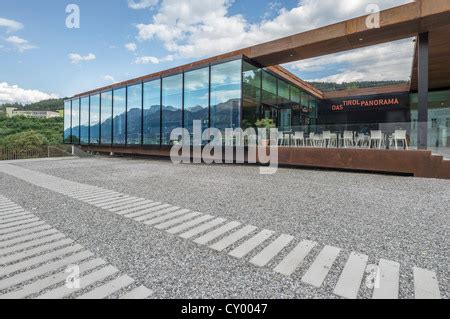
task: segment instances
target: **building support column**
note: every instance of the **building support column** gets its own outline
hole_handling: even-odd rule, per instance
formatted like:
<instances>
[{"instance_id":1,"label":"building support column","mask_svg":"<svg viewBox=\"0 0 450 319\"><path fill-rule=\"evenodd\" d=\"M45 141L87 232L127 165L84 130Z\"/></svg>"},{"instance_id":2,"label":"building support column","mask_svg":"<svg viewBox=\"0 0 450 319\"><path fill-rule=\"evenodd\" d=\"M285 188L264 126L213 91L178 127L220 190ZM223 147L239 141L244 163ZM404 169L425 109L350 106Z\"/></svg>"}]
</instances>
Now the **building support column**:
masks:
<instances>
[{"instance_id":1,"label":"building support column","mask_svg":"<svg viewBox=\"0 0 450 319\"><path fill-rule=\"evenodd\" d=\"M418 46L418 149L427 149L428 139L428 102L429 80L429 36L428 32L419 34L418 41L419 41Z\"/></svg>"}]
</instances>

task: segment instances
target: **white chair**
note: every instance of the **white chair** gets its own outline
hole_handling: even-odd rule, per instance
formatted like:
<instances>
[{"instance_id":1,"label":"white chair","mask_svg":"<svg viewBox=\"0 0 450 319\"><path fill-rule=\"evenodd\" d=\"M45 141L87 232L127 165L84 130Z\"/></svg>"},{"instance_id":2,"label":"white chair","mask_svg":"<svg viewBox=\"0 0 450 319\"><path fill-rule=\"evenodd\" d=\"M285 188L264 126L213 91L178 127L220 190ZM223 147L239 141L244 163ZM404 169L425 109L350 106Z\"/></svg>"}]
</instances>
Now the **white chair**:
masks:
<instances>
[{"instance_id":1,"label":"white chair","mask_svg":"<svg viewBox=\"0 0 450 319\"><path fill-rule=\"evenodd\" d=\"M329 131L324 131L322 135L322 147L328 148L331 144L331 132Z\"/></svg>"},{"instance_id":2,"label":"white chair","mask_svg":"<svg viewBox=\"0 0 450 319\"><path fill-rule=\"evenodd\" d=\"M315 133L309 133L309 137L307 138L306 139L306 145L309 146L313 147L314 145Z\"/></svg>"},{"instance_id":3,"label":"white chair","mask_svg":"<svg viewBox=\"0 0 450 319\"><path fill-rule=\"evenodd\" d=\"M304 132L295 132L293 139L295 147L296 146L300 146L300 141L303 147L306 146Z\"/></svg>"},{"instance_id":4,"label":"white chair","mask_svg":"<svg viewBox=\"0 0 450 319\"><path fill-rule=\"evenodd\" d=\"M331 146L336 147L337 149L338 145L338 142L339 138L338 140L339 133L331 133Z\"/></svg>"},{"instance_id":5,"label":"white chair","mask_svg":"<svg viewBox=\"0 0 450 319\"><path fill-rule=\"evenodd\" d=\"M282 146L284 143L284 136L283 132L278 132L278 135L277 140L278 140L277 144L280 146Z\"/></svg>"},{"instance_id":6,"label":"white chair","mask_svg":"<svg viewBox=\"0 0 450 319\"><path fill-rule=\"evenodd\" d=\"M285 146L291 146L291 135L290 133L288 134L284 134L284 142Z\"/></svg>"},{"instance_id":7,"label":"white chair","mask_svg":"<svg viewBox=\"0 0 450 319\"><path fill-rule=\"evenodd\" d=\"M371 131L370 140L370 149L373 146L378 148L381 149L383 144L383 136L382 132L378 130L379 131Z\"/></svg>"},{"instance_id":8,"label":"white chair","mask_svg":"<svg viewBox=\"0 0 450 319\"><path fill-rule=\"evenodd\" d=\"M358 133L356 139L356 145L359 147L370 147L370 141L367 136L363 133Z\"/></svg>"},{"instance_id":9,"label":"white chair","mask_svg":"<svg viewBox=\"0 0 450 319\"><path fill-rule=\"evenodd\" d=\"M317 147L323 147L323 135L315 134L313 140L314 146Z\"/></svg>"},{"instance_id":10,"label":"white chair","mask_svg":"<svg viewBox=\"0 0 450 319\"><path fill-rule=\"evenodd\" d=\"M343 146L344 148L353 147L354 145L353 132L348 131L344 131L343 138Z\"/></svg>"},{"instance_id":11,"label":"white chair","mask_svg":"<svg viewBox=\"0 0 450 319\"><path fill-rule=\"evenodd\" d=\"M325 147L337 147L337 134L333 134L329 131L324 131L322 137L322 146Z\"/></svg>"},{"instance_id":12,"label":"white chair","mask_svg":"<svg viewBox=\"0 0 450 319\"><path fill-rule=\"evenodd\" d=\"M395 147L395 149L398 149L398 142L401 141L402 143L402 147L407 150L409 149L408 143L407 140L407 134L406 130L396 130L394 133L393 139Z\"/></svg>"}]
</instances>

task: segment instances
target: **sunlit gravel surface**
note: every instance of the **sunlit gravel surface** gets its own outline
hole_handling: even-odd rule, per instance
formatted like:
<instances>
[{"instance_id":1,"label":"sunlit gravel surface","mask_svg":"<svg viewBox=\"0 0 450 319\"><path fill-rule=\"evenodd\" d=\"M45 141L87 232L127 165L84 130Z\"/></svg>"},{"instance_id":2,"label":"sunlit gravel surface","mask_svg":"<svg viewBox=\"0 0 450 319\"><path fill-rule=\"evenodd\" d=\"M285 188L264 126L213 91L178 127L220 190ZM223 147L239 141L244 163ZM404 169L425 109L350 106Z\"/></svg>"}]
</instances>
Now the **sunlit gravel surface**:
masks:
<instances>
[{"instance_id":1,"label":"sunlit gravel surface","mask_svg":"<svg viewBox=\"0 0 450 319\"><path fill-rule=\"evenodd\" d=\"M199 165L175 165L168 161L155 159L99 158L54 161L22 162L15 165L67 179L165 203L271 230L296 237L296 241L306 239L319 242L310 256L316 255L324 245L336 246L343 250L322 288L317 289L301 283L300 278L315 258L309 258L289 279L271 270L284 255L279 256L266 267L258 268L246 262L256 251L242 260L238 260L225 254L231 249L219 253L178 237L33 185L0 172L1 194L23 206L96 254L154 291L157 298L337 298L331 292L351 251L369 255L369 263L376 264L380 258L399 262L401 266L400 298L414 298L412 270L414 266L434 270L438 275L442 295L448 298L448 229L450 198L450 181L392 176L280 168L276 175L260 175L256 166ZM368 298L373 293L363 283L358 297Z\"/></svg>"}]
</instances>

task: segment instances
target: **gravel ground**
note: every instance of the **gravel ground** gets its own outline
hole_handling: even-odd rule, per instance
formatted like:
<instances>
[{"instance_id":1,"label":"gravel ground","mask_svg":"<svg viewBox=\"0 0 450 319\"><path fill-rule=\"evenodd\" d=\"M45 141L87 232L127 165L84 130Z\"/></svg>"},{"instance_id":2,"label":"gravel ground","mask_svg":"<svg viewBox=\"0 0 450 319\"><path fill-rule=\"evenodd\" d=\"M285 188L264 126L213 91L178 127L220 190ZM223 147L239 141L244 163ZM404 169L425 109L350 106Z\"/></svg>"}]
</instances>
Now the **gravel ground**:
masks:
<instances>
[{"instance_id":1,"label":"gravel ground","mask_svg":"<svg viewBox=\"0 0 450 319\"><path fill-rule=\"evenodd\" d=\"M348 255L353 251L370 255L369 263L376 263L381 257L401 263L400 298L413 298L412 268L416 266L437 271L442 293L448 298L448 208L450 204L450 181L352 173L290 169L281 169L273 176L260 176L258 167L215 165L174 165L169 161L150 159L110 158L91 158L86 159L16 163L16 165L56 176L198 211L291 235L297 238L317 241L321 245L331 245L344 249L321 290L301 284L302 269L288 279L272 271L273 267L257 268L241 260L236 260L224 253L217 253L180 238L147 227L143 225L32 185L5 174L0 174L1 193L31 211L130 276L155 291L155 298L334 298L332 291ZM371 293L363 284L358 297L370 297ZM303 270L314 260L309 258ZM275 259L270 266L274 265L281 259Z\"/></svg>"}]
</instances>

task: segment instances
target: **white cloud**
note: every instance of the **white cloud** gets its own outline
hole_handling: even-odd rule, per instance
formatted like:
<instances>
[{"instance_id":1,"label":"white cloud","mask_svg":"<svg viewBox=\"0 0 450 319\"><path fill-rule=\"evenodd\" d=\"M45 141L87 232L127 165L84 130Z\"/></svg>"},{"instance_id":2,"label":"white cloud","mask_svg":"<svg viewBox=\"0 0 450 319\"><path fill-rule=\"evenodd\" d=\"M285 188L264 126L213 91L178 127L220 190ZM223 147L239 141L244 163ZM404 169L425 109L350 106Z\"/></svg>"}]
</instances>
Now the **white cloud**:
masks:
<instances>
[{"instance_id":1,"label":"white cloud","mask_svg":"<svg viewBox=\"0 0 450 319\"><path fill-rule=\"evenodd\" d=\"M14 46L19 52L23 52L30 49L33 49L37 48L37 47L29 43L29 41L24 39L17 36L11 36L7 38L6 37L5 41L10 44Z\"/></svg>"},{"instance_id":2,"label":"white cloud","mask_svg":"<svg viewBox=\"0 0 450 319\"><path fill-rule=\"evenodd\" d=\"M126 45L125 43L125 48L129 51L133 52L137 50L137 46L136 43L127 43Z\"/></svg>"},{"instance_id":3,"label":"white cloud","mask_svg":"<svg viewBox=\"0 0 450 319\"><path fill-rule=\"evenodd\" d=\"M88 55L84 56L81 55L77 53L71 53L70 55L69 53L69 58L72 64L77 64L83 61L91 61L96 59L96 57L94 54L90 53Z\"/></svg>"},{"instance_id":4,"label":"white cloud","mask_svg":"<svg viewBox=\"0 0 450 319\"><path fill-rule=\"evenodd\" d=\"M11 103L19 103L24 104L33 103L48 99L54 99L59 97L55 94L49 94L36 90L29 90L21 88L16 85L10 85L5 82L0 82L0 104Z\"/></svg>"},{"instance_id":5,"label":"white cloud","mask_svg":"<svg viewBox=\"0 0 450 319\"><path fill-rule=\"evenodd\" d=\"M137 10L142 9L144 9L156 6L158 4L159 0L140 0L136 1L132 0L128 0L128 4L129 8Z\"/></svg>"},{"instance_id":6,"label":"white cloud","mask_svg":"<svg viewBox=\"0 0 450 319\"><path fill-rule=\"evenodd\" d=\"M328 70L336 70L333 74L320 78L311 79L310 81L329 82L335 82L340 83L344 82L363 81L402 80L409 80L411 73L413 60L414 46L412 39L403 40L355 50L337 54L325 56L287 64L286 66L294 71L305 72L314 72Z\"/></svg>"},{"instance_id":7,"label":"white cloud","mask_svg":"<svg viewBox=\"0 0 450 319\"><path fill-rule=\"evenodd\" d=\"M231 15L228 10L234 1L228 0L163 0L150 24L137 24L138 39L142 41L157 39L163 42L164 46L171 54L185 58L196 58L223 53L293 34L301 32L366 14L367 5L377 3L382 9L411 2L411 0L310 0L299 1L299 5L291 9L281 8L273 19L265 19L258 23L249 23L244 16L237 14Z\"/></svg>"},{"instance_id":8,"label":"white cloud","mask_svg":"<svg viewBox=\"0 0 450 319\"><path fill-rule=\"evenodd\" d=\"M144 56L140 57L137 57L134 62L136 64L158 64L160 63L160 59L156 58L158 57L148 56Z\"/></svg>"},{"instance_id":9,"label":"white cloud","mask_svg":"<svg viewBox=\"0 0 450 319\"><path fill-rule=\"evenodd\" d=\"M211 94L211 98L213 99L215 103L224 103L232 99L236 99L237 98L241 95L241 91L239 90L232 90L228 91L220 91L214 92Z\"/></svg>"},{"instance_id":10,"label":"white cloud","mask_svg":"<svg viewBox=\"0 0 450 319\"><path fill-rule=\"evenodd\" d=\"M113 76L109 75L104 75L102 78L102 80L109 82L115 82L115 80Z\"/></svg>"},{"instance_id":11,"label":"white cloud","mask_svg":"<svg viewBox=\"0 0 450 319\"><path fill-rule=\"evenodd\" d=\"M14 20L3 18L0 17L0 27L4 27L7 29L7 33L15 32L21 29L23 29L23 24Z\"/></svg>"},{"instance_id":12,"label":"white cloud","mask_svg":"<svg viewBox=\"0 0 450 319\"><path fill-rule=\"evenodd\" d=\"M145 56L137 57L134 62L136 64L157 64L165 62L173 61L173 56L171 55L169 55L161 59L153 56Z\"/></svg>"}]
</instances>

